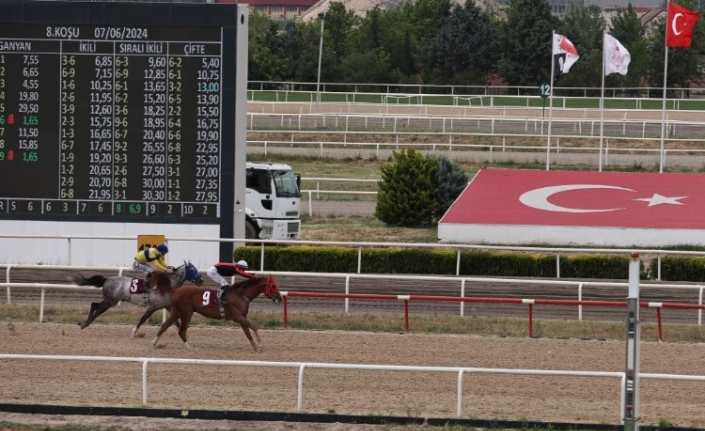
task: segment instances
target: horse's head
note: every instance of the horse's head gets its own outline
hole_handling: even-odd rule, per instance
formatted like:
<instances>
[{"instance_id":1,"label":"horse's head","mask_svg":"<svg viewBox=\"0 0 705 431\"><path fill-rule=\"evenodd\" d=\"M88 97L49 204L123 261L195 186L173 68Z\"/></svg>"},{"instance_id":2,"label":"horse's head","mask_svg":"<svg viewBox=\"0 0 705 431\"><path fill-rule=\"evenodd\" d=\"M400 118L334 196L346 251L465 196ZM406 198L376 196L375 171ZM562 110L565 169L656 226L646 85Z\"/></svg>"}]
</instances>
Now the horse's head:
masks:
<instances>
[{"instance_id":1,"label":"horse's head","mask_svg":"<svg viewBox=\"0 0 705 431\"><path fill-rule=\"evenodd\" d=\"M282 299L280 291L277 283L274 279L271 273L267 279L266 284L264 288L264 295L271 300L276 303L281 303Z\"/></svg>"},{"instance_id":2,"label":"horse's head","mask_svg":"<svg viewBox=\"0 0 705 431\"><path fill-rule=\"evenodd\" d=\"M194 283L195 285L200 286L202 285L204 281L197 268L189 260L188 262L184 261L185 275L185 279Z\"/></svg>"}]
</instances>

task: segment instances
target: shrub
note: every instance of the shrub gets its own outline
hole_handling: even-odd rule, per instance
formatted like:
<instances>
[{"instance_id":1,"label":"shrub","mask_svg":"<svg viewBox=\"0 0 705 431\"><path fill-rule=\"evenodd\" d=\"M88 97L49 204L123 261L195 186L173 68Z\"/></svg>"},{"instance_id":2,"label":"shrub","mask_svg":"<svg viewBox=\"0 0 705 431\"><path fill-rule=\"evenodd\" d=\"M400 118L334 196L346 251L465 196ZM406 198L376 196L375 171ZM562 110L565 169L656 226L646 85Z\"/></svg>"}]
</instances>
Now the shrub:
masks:
<instances>
[{"instance_id":1,"label":"shrub","mask_svg":"<svg viewBox=\"0 0 705 431\"><path fill-rule=\"evenodd\" d=\"M428 225L432 223L436 205L436 187L434 181L434 175L437 168L434 161L424 156L412 148L393 153L394 163L383 165L381 169L381 179L378 183L378 191L375 215L380 221L393 226L414 227Z\"/></svg>"}]
</instances>

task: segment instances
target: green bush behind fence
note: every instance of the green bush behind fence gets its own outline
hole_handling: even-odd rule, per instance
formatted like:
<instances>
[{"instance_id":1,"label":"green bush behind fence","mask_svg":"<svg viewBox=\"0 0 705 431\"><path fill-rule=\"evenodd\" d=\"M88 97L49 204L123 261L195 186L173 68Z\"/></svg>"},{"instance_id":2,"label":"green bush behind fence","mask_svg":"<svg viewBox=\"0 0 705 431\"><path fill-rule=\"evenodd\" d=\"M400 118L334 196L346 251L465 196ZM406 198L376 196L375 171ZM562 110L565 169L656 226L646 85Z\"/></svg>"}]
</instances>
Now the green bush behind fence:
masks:
<instances>
[{"instance_id":1,"label":"green bush behind fence","mask_svg":"<svg viewBox=\"0 0 705 431\"><path fill-rule=\"evenodd\" d=\"M457 267L459 276L522 277L556 278L560 267L560 278L628 280L630 256L592 254L562 254L558 260L556 254L525 252L470 250L460 252L460 261L458 266L458 252L451 249L417 249L397 247L362 248L360 259L360 272L366 274L410 274L455 276ZM330 246L267 246L265 256L266 260L264 268L268 271L338 273L358 273L358 248ZM705 282L705 258L688 256L663 256L661 260L661 281ZM261 246L238 247L234 252L235 260L246 259L252 269L261 268ZM657 279L657 258L650 258L641 262L641 280Z\"/></svg>"}]
</instances>

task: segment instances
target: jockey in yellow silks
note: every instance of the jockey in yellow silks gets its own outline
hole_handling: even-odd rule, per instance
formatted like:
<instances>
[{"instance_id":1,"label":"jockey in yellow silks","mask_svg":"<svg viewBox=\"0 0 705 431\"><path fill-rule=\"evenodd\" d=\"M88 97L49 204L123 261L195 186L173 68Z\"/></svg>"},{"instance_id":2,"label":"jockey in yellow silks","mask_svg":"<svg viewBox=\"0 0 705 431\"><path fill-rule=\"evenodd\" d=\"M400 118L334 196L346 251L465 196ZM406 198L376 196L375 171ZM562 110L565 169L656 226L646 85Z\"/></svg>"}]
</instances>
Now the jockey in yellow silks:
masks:
<instances>
[{"instance_id":1,"label":"jockey in yellow silks","mask_svg":"<svg viewBox=\"0 0 705 431\"><path fill-rule=\"evenodd\" d=\"M161 244L156 247L152 247L146 248L140 251L135 255L132 267L137 270L145 272L148 276L154 272L157 271L163 272L168 274L173 272L163 259L163 256L169 252L168 248L165 244Z\"/></svg>"}]
</instances>

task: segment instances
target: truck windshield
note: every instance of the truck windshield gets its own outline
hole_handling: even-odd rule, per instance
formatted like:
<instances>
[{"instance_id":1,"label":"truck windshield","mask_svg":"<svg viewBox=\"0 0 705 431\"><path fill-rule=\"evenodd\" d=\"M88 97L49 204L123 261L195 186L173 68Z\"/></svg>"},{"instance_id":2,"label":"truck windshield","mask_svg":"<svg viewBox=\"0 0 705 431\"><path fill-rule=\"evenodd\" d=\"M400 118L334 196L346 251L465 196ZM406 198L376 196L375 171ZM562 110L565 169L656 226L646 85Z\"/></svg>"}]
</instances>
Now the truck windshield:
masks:
<instances>
[{"instance_id":1,"label":"truck windshield","mask_svg":"<svg viewBox=\"0 0 705 431\"><path fill-rule=\"evenodd\" d=\"M293 172L289 170L284 171L272 171L272 174L276 190L276 195L279 197L301 197L300 192L297 185L296 178Z\"/></svg>"}]
</instances>

